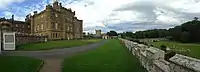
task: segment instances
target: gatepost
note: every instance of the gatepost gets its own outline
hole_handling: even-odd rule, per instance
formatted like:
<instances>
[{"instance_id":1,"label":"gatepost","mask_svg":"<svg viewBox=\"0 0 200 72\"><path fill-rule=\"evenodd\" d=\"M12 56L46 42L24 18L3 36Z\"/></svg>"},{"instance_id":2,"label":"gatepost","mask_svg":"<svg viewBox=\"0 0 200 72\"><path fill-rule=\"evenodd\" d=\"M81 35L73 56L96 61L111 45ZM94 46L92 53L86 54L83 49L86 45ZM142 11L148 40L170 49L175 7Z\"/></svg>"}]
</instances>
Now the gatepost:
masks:
<instances>
[{"instance_id":1,"label":"gatepost","mask_svg":"<svg viewBox=\"0 0 200 72\"><path fill-rule=\"evenodd\" d=\"M15 50L15 32L10 32L8 33L3 33L3 50Z\"/></svg>"}]
</instances>

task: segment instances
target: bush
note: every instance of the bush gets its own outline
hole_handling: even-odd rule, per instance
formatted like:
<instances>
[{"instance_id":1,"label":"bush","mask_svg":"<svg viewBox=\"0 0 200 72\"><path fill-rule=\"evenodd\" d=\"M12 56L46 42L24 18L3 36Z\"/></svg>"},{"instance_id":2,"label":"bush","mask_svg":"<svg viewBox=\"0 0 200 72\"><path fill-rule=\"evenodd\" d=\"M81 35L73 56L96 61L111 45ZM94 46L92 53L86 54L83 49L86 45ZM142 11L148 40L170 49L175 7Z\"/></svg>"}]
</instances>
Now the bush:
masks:
<instances>
[{"instance_id":1,"label":"bush","mask_svg":"<svg viewBox=\"0 0 200 72\"><path fill-rule=\"evenodd\" d=\"M159 42L157 40L153 40L153 42Z\"/></svg>"},{"instance_id":2,"label":"bush","mask_svg":"<svg viewBox=\"0 0 200 72\"><path fill-rule=\"evenodd\" d=\"M168 60L176 54L176 53L177 52L171 51L166 54L165 55L165 60Z\"/></svg>"},{"instance_id":3,"label":"bush","mask_svg":"<svg viewBox=\"0 0 200 72\"><path fill-rule=\"evenodd\" d=\"M167 47L165 45L161 45L160 48L162 50L166 52L167 51Z\"/></svg>"}]
</instances>

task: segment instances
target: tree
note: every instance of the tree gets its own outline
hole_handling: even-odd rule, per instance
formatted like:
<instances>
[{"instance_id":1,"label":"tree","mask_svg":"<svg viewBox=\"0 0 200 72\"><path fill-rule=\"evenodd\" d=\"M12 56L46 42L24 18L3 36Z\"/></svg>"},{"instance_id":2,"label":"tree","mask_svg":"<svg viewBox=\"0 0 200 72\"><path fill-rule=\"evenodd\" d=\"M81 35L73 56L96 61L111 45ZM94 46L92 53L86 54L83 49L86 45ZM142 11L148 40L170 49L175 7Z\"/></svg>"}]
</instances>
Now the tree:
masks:
<instances>
[{"instance_id":1,"label":"tree","mask_svg":"<svg viewBox=\"0 0 200 72\"><path fill-rule=\"evenodd\" d=\"M133 38L134 36L133 32L126 32L126 36Z\"/></svg>"},{"instance_id":2,"label":"tree","mask_svg":"<svg viewBox=\"0 0 200 72\"><path fill-rule=\"evenodd\" d=\"M113 36L118 36L117 32L115 31L111 31L106 33L108 34L106 35Z\"/></svg>"},{"instance_id":3,"label":"tree","mask_svg":"<svg viewBox=\"0 0 200 72\"><path fill-rule=\"evenodd\" d=\"M194 20L197 21L198 19L198 17L194 17Z\"/></svg>"},{"instance_id":4,"label":"tree","mask_svg":"<svg viewBox=\"0 0 200 72\"><path fill-rule=\"evenodd\" d=\"M186 42L190 42L190 36L189 32L185 32L187 31L183 32L182 33L180 38L181 42L188 43Z\"/></svg>"}]
</instances>

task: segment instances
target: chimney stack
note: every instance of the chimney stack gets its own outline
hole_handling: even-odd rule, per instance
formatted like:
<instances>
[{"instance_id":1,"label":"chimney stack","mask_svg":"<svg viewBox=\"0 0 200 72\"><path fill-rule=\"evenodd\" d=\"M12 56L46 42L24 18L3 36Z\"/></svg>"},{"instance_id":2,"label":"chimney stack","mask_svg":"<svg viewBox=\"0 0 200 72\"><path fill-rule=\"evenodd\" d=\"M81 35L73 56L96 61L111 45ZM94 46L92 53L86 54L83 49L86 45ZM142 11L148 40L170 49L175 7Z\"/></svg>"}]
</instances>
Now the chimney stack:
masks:
<instances>
[{"instance_id":1,"label":"chimney stack","mask_svg":"<svg viewBox=\"0 0 200 72\"><path fill-rule=\"evenodd\" d=\"M62 3L59 3L59 6L62 7Z\"/></svg>"},{"instance_id":2,"label":"chimney stack","mask_svg":"<svg viewBox=\"0 0 200 72\"><path fill-rule=\"evenodd\" d=\"M37 11L34 11L34 15L38 14L37 13Z\"/></svg>"},{"instance_id":3,"label":"chimney stack","mask_svg":"<svg viewBox=\"0 0 200 72\"><path fill-rule=\"evenodd\" d=\"M12 19L14 22L14 15L12 15Z\"/></svg>"}]
</instances>

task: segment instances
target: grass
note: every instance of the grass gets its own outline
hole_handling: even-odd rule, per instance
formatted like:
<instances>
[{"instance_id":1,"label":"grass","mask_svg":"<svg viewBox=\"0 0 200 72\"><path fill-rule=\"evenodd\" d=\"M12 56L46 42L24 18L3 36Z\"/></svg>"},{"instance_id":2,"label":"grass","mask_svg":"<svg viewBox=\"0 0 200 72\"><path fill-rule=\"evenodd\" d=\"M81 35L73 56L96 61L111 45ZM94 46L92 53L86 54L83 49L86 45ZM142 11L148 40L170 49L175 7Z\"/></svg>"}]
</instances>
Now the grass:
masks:
<instances>
[{"instance_id":1,"label":"grass","mask_svg":"<svg viewBox=\"0 0 200 72\"><path fill-rule=\"evenodd\" d=\"M39 69L43 62L40 60L27 57L12 56L0 56L0 72L38 72Z\"/></svg>"},{"instance_id":2,"label":"grass","mask_svg":"<svg viewBox=\"0 0 200 72\"><path fill-rule=\"evenodd\" d=\"M143 68L140 64L138 60L122 45L121 45L119 40L111 40L104 45L100 47L95 50L84 53L81 53L77 55L70 58L66 58L64 61L63 66L63 72L145 72Z\"/></svg>"},{"instance_id":3,"label":"grass","mask_svg":"<svg viewBox=\"0 0 200 72\"><path fill-rule=\"evenodd\" d=\"M183 43L168 41L161 41L159 42L152 42L151 44L154 46L159 48L161 44L162 45L165 45L170 48L176 47L175 48L180 50L182 49L186 49L184 50L190 49L190 53L185 53L184 55L190 56L193 57L200 59L200 44L188 43Z\"/></svg>"},{"instance_id":4,"label":"grass","mask_svg":"<svg viewBox=\"0 0 200 72\"><path fill-rule=\"evenodd\" d=\"M101 39L93 39L89 40L68 40L56 41L52 41L44 43L29 44L25 44L17 46L17 50L33 51L36 50L48 50L58 48L67 48L77 46L85 45L101 41Z\"/></svg>"}]
</instances>

